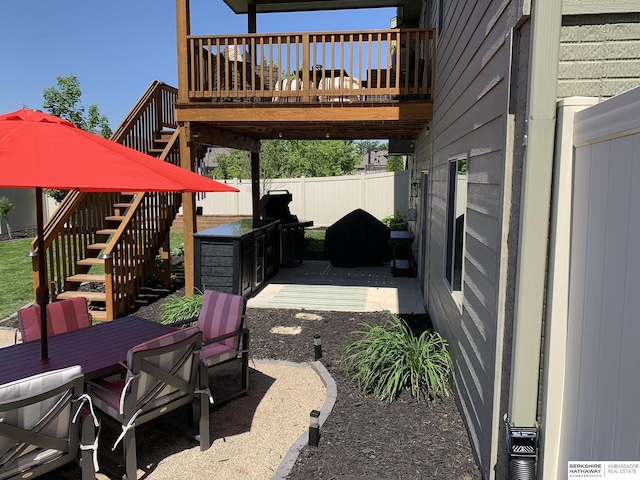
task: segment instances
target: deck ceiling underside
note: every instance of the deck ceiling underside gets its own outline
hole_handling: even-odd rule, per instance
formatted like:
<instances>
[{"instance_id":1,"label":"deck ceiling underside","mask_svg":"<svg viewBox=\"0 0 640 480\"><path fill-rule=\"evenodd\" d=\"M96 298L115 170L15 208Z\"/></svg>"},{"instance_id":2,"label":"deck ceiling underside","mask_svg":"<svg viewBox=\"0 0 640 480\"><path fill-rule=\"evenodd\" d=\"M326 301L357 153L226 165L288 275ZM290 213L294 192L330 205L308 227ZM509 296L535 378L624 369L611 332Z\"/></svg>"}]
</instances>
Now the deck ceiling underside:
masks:
<instances>
[{"instance_id":1,"label":"deck ceiling underside","mask_svg":"<svg viewBox=\"0 0 640 480\"><path fill-rule=\"evenodd\" d=\"M196 129L198 124L207 126L233 134L256 139L297 139L301 140L318 139L416 139L428 124L432 117L432 102L415 102L410 104L404 103L393 105L340 105L319 107L313 104L295 104L295 106L262 108L253 106L203 108L190 105L177 105L176 114L178 121L190 121Z\"/></svg>"}]
</instances>

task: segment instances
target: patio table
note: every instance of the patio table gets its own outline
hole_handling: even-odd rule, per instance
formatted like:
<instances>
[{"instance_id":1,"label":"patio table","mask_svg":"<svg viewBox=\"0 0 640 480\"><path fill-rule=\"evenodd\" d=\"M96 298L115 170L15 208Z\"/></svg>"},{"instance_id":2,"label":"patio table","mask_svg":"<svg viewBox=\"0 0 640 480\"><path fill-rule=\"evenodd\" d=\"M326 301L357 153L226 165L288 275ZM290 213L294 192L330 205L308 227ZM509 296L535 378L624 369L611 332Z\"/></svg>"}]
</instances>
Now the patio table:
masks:
<instances>
[{"instance_id":1,"label":"patio table","mask_svg":"<svg viewBox=\"0 0 640 480\"><path fill-rule=\"evenodd\" d=\"M0 385L48 371L59 369L74 365L80 365L87 381L92 379L113 373L119 369L119 362L124 362L129 349L140 343L176 330L172 327L136 316L128 316L109 322L49 337L49 359L41 360L39 340L17 344L0 349Z\"/></svg>"}]
</instances>

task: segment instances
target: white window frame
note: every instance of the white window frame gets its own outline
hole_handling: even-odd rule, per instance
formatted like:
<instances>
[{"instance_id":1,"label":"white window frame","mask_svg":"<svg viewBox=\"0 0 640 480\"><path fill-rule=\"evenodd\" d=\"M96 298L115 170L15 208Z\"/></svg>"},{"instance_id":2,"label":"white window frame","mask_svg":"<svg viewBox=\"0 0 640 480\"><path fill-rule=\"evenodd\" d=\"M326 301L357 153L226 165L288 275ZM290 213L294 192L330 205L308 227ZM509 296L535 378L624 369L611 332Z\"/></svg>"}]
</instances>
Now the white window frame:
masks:
<instances>
[{"instance_id":1,"label":"white window frame","mask_svg":"<svg viewBox=\"0 0 640 480\"><path fill-rule=\"evenodd\" d=\"M461 164L463 161L468 167L468 155L453 156L448 159L446 176L447 188L444 235L443 279L460 309L462 305L464 282L464 268L467 200L467 184L466 179L467 175L465 172L464 192L460 191L459 181ZM457 221L460 217L459 212L462 212L462 221ZM455 265L459 264L458 270Z\"/></svg>"}]
</instances>

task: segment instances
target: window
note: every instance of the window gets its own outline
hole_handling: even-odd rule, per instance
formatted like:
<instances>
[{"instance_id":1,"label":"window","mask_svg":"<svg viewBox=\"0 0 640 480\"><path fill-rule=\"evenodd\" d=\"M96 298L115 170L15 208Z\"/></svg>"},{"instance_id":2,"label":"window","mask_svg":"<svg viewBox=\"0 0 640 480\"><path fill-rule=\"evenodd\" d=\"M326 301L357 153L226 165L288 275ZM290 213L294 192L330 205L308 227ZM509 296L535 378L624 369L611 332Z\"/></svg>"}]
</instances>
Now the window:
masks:
<instances>
[{"instance_id":1,"label":"window","mask_svg":"<svg viewBox=\"0 0 640 480\"><path fill-rule=\"evenodd\" d=\"M448 164L447 185L447 196L445 238L446 251L445 256L445 277L452 293L458 302L462 304L462 285L463 269L465 222L465 215L467 200L467 160L466 156L451 159Z\"/></svg>"}]
</instances>

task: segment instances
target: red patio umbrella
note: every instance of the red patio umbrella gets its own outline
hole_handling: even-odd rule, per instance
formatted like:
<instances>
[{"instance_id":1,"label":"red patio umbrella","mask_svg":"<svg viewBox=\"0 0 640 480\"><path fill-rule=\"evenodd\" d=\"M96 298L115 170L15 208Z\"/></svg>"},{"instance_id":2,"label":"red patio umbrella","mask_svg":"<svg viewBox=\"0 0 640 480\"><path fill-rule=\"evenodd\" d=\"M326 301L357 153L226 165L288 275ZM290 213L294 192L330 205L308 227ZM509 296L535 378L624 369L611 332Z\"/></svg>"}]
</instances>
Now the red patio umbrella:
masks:
<instances>
[{"instance_id":1,"label":"red patio umbrella","mask_svg":"<svg viewBox=\"0 0 640 480\"><path fill-rule=\"evenodd\" d=\"M238 192L236 188L210 179L80 129L70 122L42 112L23 109L0 116L0 188L36 188L38 253L44 251L42 195L42 188L99 192ZM39 270L39 285L36 290L36 301L41 308L42 358L47 358L46 305L48 301L48 287L44 276L45 264L44 254L38 256Z\"/></svg>"}]
</instances>

